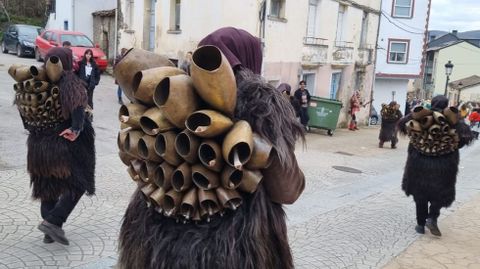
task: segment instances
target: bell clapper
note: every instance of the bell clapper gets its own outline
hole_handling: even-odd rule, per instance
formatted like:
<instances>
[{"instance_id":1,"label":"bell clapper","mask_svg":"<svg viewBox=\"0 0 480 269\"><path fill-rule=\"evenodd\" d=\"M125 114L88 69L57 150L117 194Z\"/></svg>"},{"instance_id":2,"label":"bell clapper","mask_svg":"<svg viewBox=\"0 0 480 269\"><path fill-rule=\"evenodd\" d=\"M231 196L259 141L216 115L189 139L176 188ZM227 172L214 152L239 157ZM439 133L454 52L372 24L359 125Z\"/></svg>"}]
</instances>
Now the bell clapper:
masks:
<instances>
[{"instance_id":1,"label":"bell clapper","mask_svg":"<svg viewBox=\"0 0 480 269\"><path fill-rule=\"evenodd\" d=\"M127 132L133 129L131 128L133 127L127 127L123 129L122 128L120 132L123 133Z\"/></svg>"},{"instance_id":2,"label":"bell clapper","mask_svg":"<svg viewBox=\"0 0 480 269\"><path fill-rule=\"evenodd\" d=\"M235 204L231 201L228 201L228 205L232 210L236 210L237 208Z\"/></svg>"},{"instance_id":3,"label":"bell clapper","mask_svg":"<svg viewBox=\"0 0 480 269\"><path fill-rule=\"evenodd\" d=\"M230 182L229 185L230 188L234 188L235 186L236 185L232 182Z\"/></svg>"},{"instance_id":4,"label":"bell clapper","mask_svg":"<svg viewBox=\"0 0 480 269\"><path fill-rule=\"evenodd\" d=\"M208 165L212 167L213 166L215 166L216 162L215 160L212 160L208 162Z\"/></svg>"},{"instance_id":5,"label":"bell clapper","mask_svg":"<svg viewBox=\"0 0 480 269\"><path fill-rule=\"evenodd\" d=\"M239 158L239 157L238 153L236 149L234 149L233 152L233 163L235 168L239 170L242 170L242 164Z\"/></svg>"},{"instance_id":6,"label":"bell clapper","mask_svg":"<svg viewBox=\"0 0 480 269\"><path fill-rule=\"evenodd\" d=\"M208 204L207 211L210 216L213 215L213 210L211 206L209 205Z\"/></svg>"},{"instance_id":7,"label":"bell clapper","mask_svg":"<svg viewBox=\"0 0 480 269\"><path fill-rule=\"evenodd\" d=\"M208 129L208 126L198 126L195 130L196 134L197 133L203 132Z\"/></svg>"},{"instance_id":8,"label":"bell clapper","mask_svg":"<svg viewBox=\"0 0 480 269\"><path fill-rule=\"evenodd\" d=\"M158 128L154 128L156 129L152 129L152 133L156 135L160 132L160 129Z\"/></svg>"},{"instance_id":9,"label":"bell clapper","mask_svg":"<svg viewBox=\"0 0 480 269\"><path fill-rule=\"evenodd\" d=\"M124 123L128 122L129 118L129 116L122 115L120 118L120 121Z\"/></svg>"}]
</instances>

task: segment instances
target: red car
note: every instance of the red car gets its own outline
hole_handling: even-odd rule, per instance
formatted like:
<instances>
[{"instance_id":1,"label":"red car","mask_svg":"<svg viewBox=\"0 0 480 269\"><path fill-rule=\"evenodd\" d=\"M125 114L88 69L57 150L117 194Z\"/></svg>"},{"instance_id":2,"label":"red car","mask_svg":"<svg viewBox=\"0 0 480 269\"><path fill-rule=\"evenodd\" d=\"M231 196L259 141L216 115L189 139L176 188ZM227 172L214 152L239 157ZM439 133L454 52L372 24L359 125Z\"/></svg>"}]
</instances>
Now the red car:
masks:
<instances>
[{"instance_id":1,"label":"red car","mask_svg":"<svg viewBox=\"0 0 480 269\"><path fill-rule=\"evenodd\" d=\"M87 36L80 32L57 30L46 30L35 38L35 57L37 61L41 61L45 56L48 50L53 47L62 46L63 41L68 41L72 44L71 48L73 53L74 61L77 62L81 60L86 50L91 49L93 53L93 57L101 71L105 71L108 63L106 54L100 49L98 45L94 45L93 43ZM78 68L78 64L74 64L75 72Z\"/></svg>"}]
</instances>

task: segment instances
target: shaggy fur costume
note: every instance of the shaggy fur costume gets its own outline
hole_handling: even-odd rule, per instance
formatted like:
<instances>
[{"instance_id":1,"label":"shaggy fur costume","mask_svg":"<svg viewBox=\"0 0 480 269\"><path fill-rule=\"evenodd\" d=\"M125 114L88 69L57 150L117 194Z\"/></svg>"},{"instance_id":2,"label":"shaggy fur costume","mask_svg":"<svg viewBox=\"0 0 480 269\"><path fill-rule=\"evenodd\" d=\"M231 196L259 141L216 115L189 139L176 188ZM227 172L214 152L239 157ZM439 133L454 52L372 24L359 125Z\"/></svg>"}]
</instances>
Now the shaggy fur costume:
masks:
<instances>
[{"instance_id":1,"label":"shaggy fur costume","mask_svg":"<svg viewBox=\"0 0 480 269\"><path fill-rule=\"evenodd\" d=\"M136 191L127 209L121 229L119 247L120 251L119 266L124 269L145 269L156 268L181 269L185 268L208 269L222 268L241 269L255 268L262 269L270 269L293 268L293 261L288 242L284 211L281 204L273 202L267 193L264 184L260 184L255 193L243 195L243 204L235 211L227 210L223 217L216 217L208 222L182 224L155 212L153 208L148 208L140 192ZM294 169L290 164L297 162L293 153L296 139L303 136L302 128L295 119L293 110L286 99L280 93L249 71L240 71L237 75L238 95L236 111L236 118L248 121L254 131L272 143L278 152L278 158L285 168ZM299 169L296 175L300 182L298 188L301 192L304 186L303 175ZM264 177L263 181L281 181L281 177L273 178ZM278 170L277 176L283 172Z\"/></svg>"},{"instance_id":2,"label":"shaggy fur costume","mask_svg":"<svg viewBox=\"0 0 480 269\"><path fill-rule=\"evenodd\" d=\"M402 183L402 189L407 196L412 195L416 198L423 197L430 201L434 201L442 207L449 207L455 199L455 187L459 161L459 153L458 149L451 153L438 156L428 156L424 155L418 151L410 144L408 148L408 156L404 172ZM460 121L455 127L460 139L459 148L471 142L473 138L467 125ZM411 114L399 121L399 129L402 134L407 134L405 123L412 119Z\"/></svg>"},{"instance_id":3,"label":"shaggy fur costume","mask_svg":"<svg viewBox=\"0 0 480 269\"><path fill-rule=\"evenodd\" d=\"M402 118L402 114L399 110L394 108L396 103L392 106L382 108L382 119L380 132L379 137L380 142L386 142L390 141L394 144L396 144L398 140L397 135L397 129L396 131L397 122Z\"/></svg>"},{"instance_id":4,"label":"shaggy fur costume","mask_svg":"<svg viewBox=\"0 0 480 269\"><path fill-rule=\"evenodd\" d=\"M43 129L32 127L28 127L30 134L27 141L28 149L27 165L31 180L32 190L32 198L44 201L49 201L56 200L61 194L75 190L76 193L86 191L90 196L95 192L94 181L95 160L94 131L90 121L85 118L83 125L83 129L78 138L73 143L58 135L64 130L71 127L72 122L70 115L73 110L86 104L86 91L81 82L71 71L66 71L59 82L60 94L60 100L62 108L62 113L67 120L52 128Z\"/></svg>"}]
</instances>

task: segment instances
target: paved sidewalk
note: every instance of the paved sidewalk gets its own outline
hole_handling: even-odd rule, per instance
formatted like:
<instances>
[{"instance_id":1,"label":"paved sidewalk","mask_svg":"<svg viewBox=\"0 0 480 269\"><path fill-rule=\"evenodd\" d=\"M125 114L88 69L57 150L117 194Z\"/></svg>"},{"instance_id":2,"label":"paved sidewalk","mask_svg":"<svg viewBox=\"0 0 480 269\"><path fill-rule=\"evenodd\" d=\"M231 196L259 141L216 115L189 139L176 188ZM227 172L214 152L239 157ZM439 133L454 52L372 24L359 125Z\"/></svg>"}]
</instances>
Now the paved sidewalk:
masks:
<instances>
[{"instance_id":1,"label":"paved sidewalk","mask_svg":"<svg viewBox=\"0 0 480 269\"><path fill-rule=\"evenodd\" d=\"M476 269L480 268L480 196L477 196L475 199L461 207L456 213L439 220L439 227L442 232L442 237L436 237L427 232L416 241L400 255L394 259L384 269L447 269Z\"/></svg>"}]
</instances>

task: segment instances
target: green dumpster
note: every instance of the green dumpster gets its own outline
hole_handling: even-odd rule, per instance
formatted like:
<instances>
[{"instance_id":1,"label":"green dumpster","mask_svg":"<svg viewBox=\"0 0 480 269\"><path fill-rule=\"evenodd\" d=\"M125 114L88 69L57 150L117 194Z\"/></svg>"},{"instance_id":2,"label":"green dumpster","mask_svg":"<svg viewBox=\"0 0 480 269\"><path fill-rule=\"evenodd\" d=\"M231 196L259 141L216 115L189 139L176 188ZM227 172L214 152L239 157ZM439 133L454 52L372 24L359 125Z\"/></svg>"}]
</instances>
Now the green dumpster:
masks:
<instances>
[{"instance_id":1,"label":"green dumpster","mask_svg":"<svg viewBox=\"0 0 480 269\"><path fill-rule=\"evenodd\" d=\"M308 111L309 121L308 125L311 127L323 129L327 130L328 135L332 136L335 129L336 129L339 116L342 106L342 102L335 100L313 96L312 96L309 104Z\"/></svg>"}]
</instances>

